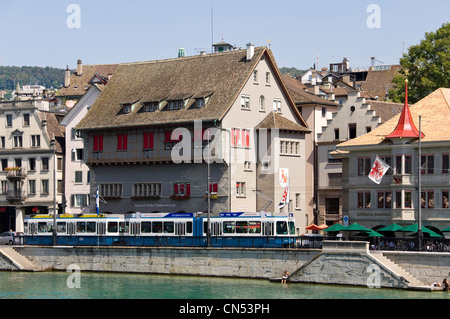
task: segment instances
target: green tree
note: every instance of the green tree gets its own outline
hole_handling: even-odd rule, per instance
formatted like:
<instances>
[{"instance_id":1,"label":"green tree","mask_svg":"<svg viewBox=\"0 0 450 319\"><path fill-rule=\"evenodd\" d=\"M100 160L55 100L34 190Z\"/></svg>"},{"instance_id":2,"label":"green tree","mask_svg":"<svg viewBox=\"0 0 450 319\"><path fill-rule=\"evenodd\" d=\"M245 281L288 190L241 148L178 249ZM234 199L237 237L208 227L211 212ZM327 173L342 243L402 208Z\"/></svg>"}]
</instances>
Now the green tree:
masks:
<instances>
[{"instance_id":1,"label":"green tree","mask_svg":"<svg viewBox=\"0 0 450 319\"><path fill-rule=\"evenodd\" d=\"M389 92L389 98L396 102L403 102L405 95L405 78L408 78L408 99L411 104L415 103L440 87L450 87L450 23L445 23L435 32L427 32L424 39L417 45L413 45L408 49L408 53L404 54L400 61L401 68L398 74L394 77L393 81L395 85Z\"/></svg>"}]
</instances>

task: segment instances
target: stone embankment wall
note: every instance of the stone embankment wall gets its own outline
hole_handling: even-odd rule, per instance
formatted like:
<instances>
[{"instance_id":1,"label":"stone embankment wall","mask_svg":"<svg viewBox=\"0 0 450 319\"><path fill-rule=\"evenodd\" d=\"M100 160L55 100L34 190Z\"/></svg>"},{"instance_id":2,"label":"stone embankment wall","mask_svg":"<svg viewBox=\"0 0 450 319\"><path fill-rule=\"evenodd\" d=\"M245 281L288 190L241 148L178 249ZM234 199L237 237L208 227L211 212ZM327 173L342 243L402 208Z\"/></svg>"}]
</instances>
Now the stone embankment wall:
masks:
<instances>
[{"instance_id":1,"label":"stone embankment wall","mask_svg":"<svg viewBox=\"0 0 450 319\"><path fill-rule=\"evenodd\" d=\"M166 274L254 278L268 279L275 277L281 277L285 270L294 271L320 253L320 250L277 249L224 249L212 248L208 249L198 248L154 248L110 247L28 247L24 246L14 248L20 253L41 269L46 269L66 271L69 265L74 264L78 265L81 271L87 271Z\"/></svg>"}]
</instances>

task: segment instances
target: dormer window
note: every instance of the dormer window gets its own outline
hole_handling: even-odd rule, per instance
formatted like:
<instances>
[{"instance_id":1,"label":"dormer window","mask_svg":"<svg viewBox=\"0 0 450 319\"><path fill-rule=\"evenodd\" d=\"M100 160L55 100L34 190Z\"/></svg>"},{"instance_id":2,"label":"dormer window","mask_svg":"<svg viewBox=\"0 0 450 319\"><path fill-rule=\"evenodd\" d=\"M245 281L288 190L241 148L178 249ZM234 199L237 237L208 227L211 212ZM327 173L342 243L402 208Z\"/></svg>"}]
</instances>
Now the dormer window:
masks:
<instances>
[{"instance_id":1,"label":"dormer window","mask_svg":"<svg viewBox=\"0 0 450 319\"><path fill-rule=\"evenodd\" d=\"M150 102L148 103L144 103L143 112L154 112L158 110L159 108L159 102Z\"/></svg>"},{"instance_id":2,"label":"dormer window","mask_svg":"<svg viewBox=\"0 0 450 319\"><path fill-rule=\"evenodd\" d=\"M173 100L175 101L171 101L167 102L169 103L168 109L171 110L177 110L181 109L184 105L184 104L183 100Z\"/></svg>"},{"instance_id":3,"label":"dormer window","mask_svg":"<svg viewBox=\"0 0 450 319\"><path fill-rule=\"evenodd\" d=\"M196 99L195 102L195 108L201 108L205 106L205 100L202 98L198 98L200 99Z\"/></svg>"},{"instance_id":4,"label":"dormer window","mask_svg":"<svg viewBox=\"0 0 450 319\"><path fill-rule=\"evenodd\" d=\"M131 103L126 103L122 104L122 113L125 114L131 113Z\"/></svg>"}]
</instances>

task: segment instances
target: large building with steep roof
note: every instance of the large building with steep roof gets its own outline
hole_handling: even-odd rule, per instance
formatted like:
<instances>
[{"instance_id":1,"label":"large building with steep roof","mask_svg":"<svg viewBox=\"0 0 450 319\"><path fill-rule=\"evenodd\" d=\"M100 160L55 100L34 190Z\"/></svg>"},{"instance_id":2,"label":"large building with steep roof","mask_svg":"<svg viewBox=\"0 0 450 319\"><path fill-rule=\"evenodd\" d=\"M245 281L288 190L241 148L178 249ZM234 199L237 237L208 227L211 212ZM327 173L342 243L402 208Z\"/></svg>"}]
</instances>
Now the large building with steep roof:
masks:
<instances>
[{"instance_id":1,"label":"large building with steep roof","mask_svg":"<svg viewBox=\"0 0 450 319\"><path fill-rule=\"evenodd\" d=\"M223 212L251 212L292 213L298 222L298 232L302 232L310 216L306 216L305 175L305 136L311 132L297 109L282 80L271 51L264 47L255 47L249 43L247 49L164 60L121 64L100 96L76 128L82 132L86 147L85 154L87 163L91 168L91 194L98 188L103 201L99 210L104 213L144 213L173 212L204 213L210 209L213 216ZM286 174L290 191L287 205L278 206L287 185L281 182L282 172Z\"/></svg>"}]
</instances>

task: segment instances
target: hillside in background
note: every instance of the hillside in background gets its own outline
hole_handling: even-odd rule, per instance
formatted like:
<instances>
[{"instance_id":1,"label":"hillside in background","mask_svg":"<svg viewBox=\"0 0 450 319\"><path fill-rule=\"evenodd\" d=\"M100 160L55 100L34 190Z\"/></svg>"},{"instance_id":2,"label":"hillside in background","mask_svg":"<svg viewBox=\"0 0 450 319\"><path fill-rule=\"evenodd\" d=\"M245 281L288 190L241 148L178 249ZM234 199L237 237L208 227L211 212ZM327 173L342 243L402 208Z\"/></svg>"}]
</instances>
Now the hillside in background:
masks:
<instances>
[{"instance_id":1,"label":"hillside in background","mask_svg":"<svg viewBox=\"0 0 450 319\"><path fill-rule=\"evenodd\" d=\"M293 77L295 77L303 75L306 71L307 70L301 70L297 69L294 67L286 68L288 67L283 67L279 69L281 74L289 74Z\"/></svg>"},{"instance_id":2,"label":"hillside in background","mask_svg":"<svg viewBox=\"0 0 450 319\"><path fill-rule=\"evenodd\" d=\"M24 66L20 67L12 66L0 66L0 89L10 91L15 89L15 83L19 82L21 86L26 85L42 85L48 88L59 88L64 82L64 69L48 67L34 67Z\"/></svg>"}]
</instances>

